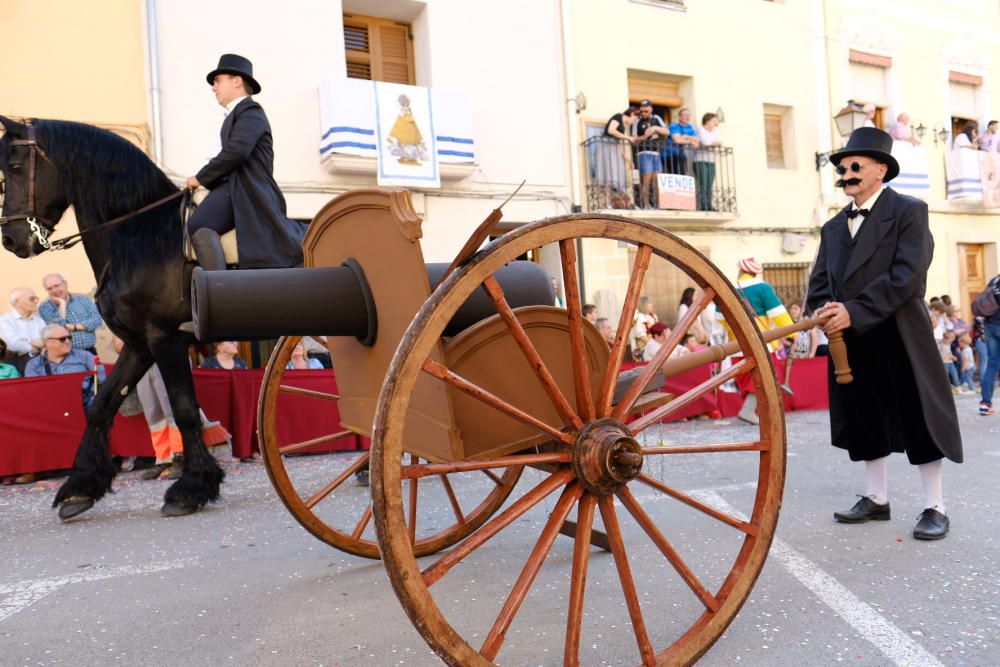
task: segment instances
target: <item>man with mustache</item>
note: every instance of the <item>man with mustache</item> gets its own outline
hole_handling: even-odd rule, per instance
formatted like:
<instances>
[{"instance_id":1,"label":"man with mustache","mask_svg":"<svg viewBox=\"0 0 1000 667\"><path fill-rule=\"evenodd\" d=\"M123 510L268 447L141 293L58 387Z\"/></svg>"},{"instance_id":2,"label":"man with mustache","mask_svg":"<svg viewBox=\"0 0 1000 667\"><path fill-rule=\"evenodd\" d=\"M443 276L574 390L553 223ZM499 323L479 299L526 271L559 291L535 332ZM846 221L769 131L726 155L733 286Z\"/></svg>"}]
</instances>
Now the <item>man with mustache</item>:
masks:
<instances>
[{"instance_id":1,"label":"man with mustache","mask_svg":"<svg viewBox=\"0 0 1000 667\"><path fill-rule=\"evenodd\" d=\"M945 457L959 464L963 460L962 445L952 393L936 347L932 327L924 303L926 277L935 246L928 225L928 207L923 201L898 193L885 185L899 174L899 165L890 153L893 138L878 128L864 127L853 132L846 147L829 157L840 175L844 192L854 200L823 226L817 259L809 281L807 305L818 316L830 318L824 328L827 335L842 330L855 380L848 385L835 384L831 365L829 380L832 445L847 450L852 461L866 461L867 493L849 510L834 513L837 522L854 523L890 519L886 463L890 452L905 452L911 464L918 466L923 481L924 509L912 534L916 539L942 539L950 529L942 492L942 464Z\"/></svg>"}]
</instances>

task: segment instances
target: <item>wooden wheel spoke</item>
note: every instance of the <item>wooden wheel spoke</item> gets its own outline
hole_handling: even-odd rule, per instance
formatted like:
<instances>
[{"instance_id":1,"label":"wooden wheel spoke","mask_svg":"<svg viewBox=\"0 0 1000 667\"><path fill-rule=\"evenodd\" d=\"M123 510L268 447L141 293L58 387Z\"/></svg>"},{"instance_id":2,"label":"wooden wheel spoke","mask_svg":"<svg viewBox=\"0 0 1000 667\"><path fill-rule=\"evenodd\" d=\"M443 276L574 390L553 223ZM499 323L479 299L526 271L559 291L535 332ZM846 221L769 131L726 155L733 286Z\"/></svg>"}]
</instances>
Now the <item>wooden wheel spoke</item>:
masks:
<instances>
[{"instance_id":1,"label":"wooden wheel spoke","mask_svg":"<svg viewBox=\"0 0 1000 667\"><path fill-rule=\"evenodd\" d=\"M560 242L560 251L569 320L569 333L577 408L577 412L584 420L591 421L597 417L592 395L586 355L585 340L583 334L583 321L580 290L577 269L577 252L573 239L565 239Z\"/></svg>"},{"instance_id":2,"label":"wooden wheel spoke","mask_svg":"<svg viewBox=\"0 0 1000 667\"><path fill-rule=\"evenodd\" d=\"M761 452L769 450L769 444L767 440L751 441L750 442L692 445L673 445L642 447L642 455L680 454L755 451Z\"/></svg>"},{"instance_id":3,"label":"wooden wheel spoke","mask_svg":"<svg viewBox=\"0 0 1000 667\"><path fill-rule=\"evenodd\" d=\"M446 382L470 396L479 400L505 414L555 439L573 445L575 440L569 434L559 431L531 415L512 405L483 388L454 373L438 362L428 358L424 363L422 369L429 374Z\"/></svg>"},{"instance_id":4,"label":"wooden wheel spoke","mask_svg":"<svg viewBox=\"0 0 1000 667\"><path fill-rule=\"evenodd\" d=\"M657 480L644 473L639 473L638 479L649 486L662 492L689 506L702 512L720 521L736 528L752 536L756 536L758 532L757 527L748 522L724 513L711 506Z\"/></svg>"},{"instance_id":5,"label":"wooden wheel spoke","mask_svg":"<svg viewBox=\"0 0 1000 667\"><path fill-rule=\"evenodd\" d=\"M552 474L484 525L463 542L444 555L422 573L422 577L426 586L430 586L446 574L455 565L558 488L569 483L574 477L573 471L566 469Z\"/></svg>"},{"instance_id":6,"label":"wooden wheel spoke","mask_svg":"<svg viewBox=\"0 0 1000 667\"><path fill-rule=\"evenodd\" d=\"M330 393L317 391L283 384L279 386L279 393L299 395L323 400L336 401L340 399L339 395Z\"/></svg>"},{"instance_id":7,"label":"wooden wheel spoke","mask_svg":"<svg viewBox=\"0 0 1000 667\"><path fill-rule=\"evenodd\" d=\"M321 436L282 447L279 448L279 453L283 455L306 449L321 444L334 441L355 434L352 431L347 430Z\"/></svg>"},{"instance_id":8,"label":"wooden wheel spoke","mask_svg":"<svg viewBox=\"0 0 1000 667\"><path fill-rule=\"evenodd\" d=\"M656 374L666 362L695 321L715 297L715 291L707 286L697 301L692 305L678 322L664 343L644 369L641 375L629 388L625 395L614 408L611 416L620 421L627 415L637 399L646 389Z\"/></svg>"},{"instance_id":9,"label":"wooden wheel spoke","mask_svg":"<svg viewBox=\"0 0 1000 667\"><path fill-rule=\"evenodd\" d=\"M497 475L488 469L483 469L482 472L493 481L498 485L502 484L502 479Z\"/></svg>"},{"instance_id":10,"label":"wooden wheel spoke","mask_svg":"<svg viewBox=\"0 0 1000 667\"><path fill-rule=\"evenodd\" d=\"M591 493L585 493L578 506L577 525L575 537L567 622L567 630L564 651L564 665L579 665L579 650L584 599L593 522L597 497Z\"/></svg>"},{"instance_id":11,"label":"wooden wheel spoke","mask_svg":"<svg viewBox=\"0 0 1000 667\"><path fill-rule=\"evenodd\" d=\"M597 412L600 417L609 416L615 386L628 339L628 335L633 325L634 312L640 295L644 277L650 261L652 250L650 246L643 244L638 247L618 325L616 336L597 400Z\"/></svg>"},{"instance_id":12,"label":"wooden wheel spoke","mask_svg":"<svg viewBox=\"0 0 1000 667\"><path fill-rule=\"evenodd\" d=\"M464 525L466 521L455 493L449 480L447 474L441 474L440 477L452 508L454 514L459 525Z\"/></svg>"},{"instance_id":13,"label":"wooden wheel spoke","mask_svg":"<svg viewBox=\"0 0 1000 667\"><path fill-rule=\"evenodd\" d=\"M530 555L502 609L479 651L486 659L493 660L501 648L506 633L532 585L562 526L572 507L584 492L583 485L578 482L567 486L548 519Z\"/></svg>"},{"instance_id":14,"label":"wooden wheel spoke","mask_svg":"<svg viewBox=\"0 0 1000 667\"><path fill-rule=\"evenodd\" d=\"M751 370L757 364L753 358L745 358L722 373L709 379L681 395L676 399L650 412L631 423L629 427L633 434L638 433L675 412L685 407L705 394L737 376Z\"/></svg>"},{"instance_id":15,"label":"wooden wheel spoke","mask_svg":"<svg viewBox=\"0 0 1000 667\"><path fill-rule=\"evenodd\" d=\"M493 302L498 313L509 329L513 338L521 350L553 405L566 425L578 429L582 428L583 422L570 405L565 397L507 301L501 287L496 279L491 276L484 280L483 285Z\"/></svg>"},{"instance_id":16,"label":"wooden wheel spoke","mask_svg":"<svg viewBox=\"0 0 1000 667\"><path fill-rule=\"evenodd\" d=\"M411 546L416 543L416 525L417 511L418 489L419 478L414 478L410 480L409 495L409 513L408 528ZM417 465L419 458L414 455L410 455L410 465Z\"/></svg>"},{"instance_id":17,"label":"wooden wheel spoke","mask_svg":"<svg viewBox=\"0 0 1000 667\"><path fill-rule=\"evenodd\" d=\"M628 511L660 550L685 582L709 611L714 612L719 609L719 602L701 583L677 552L659 530L651 518L640 505L628 487L622 487L616 494Z\"/></svg>"},{"instance_id":18,"label":"wooden wheel spoke","mask_svg":"<svg viewBox=\"0 0 1000 667\"><path fill-rule=\"evenodd\" d=\"M568 463L572 457L569 452L543 453L504 456L486 460L478 460L441 463L430 463L406 465L401 468L401 479L410 479L443 474L481 470L486 472L490 469L546 463ZM501 483L501 479L494 474L487 473L497 484Z\"/></svg>"},{"instance_id":19,"label":"wooden wheel spoke","mask_svg":"<svg viewBox=\"0 0 1000 667\"><path fill-rule=\"evenodd\" d=\"M643 617L623 539L619 522L614 507L612 496L599 496L598 502L607 535L612 548L612 552L636 638L642 660L643 665L654 665L655 658Z\"/></svg>"},{"instance_id":20,"label":"wooden wheel spoke","mask_svg":"<svg viewBox=\"0 0 1000 667\"><path fill-rule=\"evenodd\" d=\"M372 517L372 508L371 504L368 504L361 518L355 527L352 533L352 539L360 539L364 531Z\"/></svg>"},{"instance_id":21,"label":"wooden wheel spoke","mask_svg":"<svg viewBox=\"0 0 1000 667\"><path fill-rule=\"evenodd\" d=\"M365 453L343 471L333 480L304 502L307 509L311 509L330 494L334 490L353 474L369 463L370 453Z\"/></svg>"}]
</instances>

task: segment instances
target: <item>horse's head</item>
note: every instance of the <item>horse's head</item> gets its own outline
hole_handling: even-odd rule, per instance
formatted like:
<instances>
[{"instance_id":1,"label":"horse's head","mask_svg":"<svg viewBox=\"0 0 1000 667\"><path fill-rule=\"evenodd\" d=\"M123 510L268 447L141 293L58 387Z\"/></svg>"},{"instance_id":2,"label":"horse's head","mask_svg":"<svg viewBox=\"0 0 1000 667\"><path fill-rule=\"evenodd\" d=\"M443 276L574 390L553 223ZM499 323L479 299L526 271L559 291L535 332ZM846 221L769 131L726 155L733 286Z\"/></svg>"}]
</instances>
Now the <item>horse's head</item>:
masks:
<instances>
[{"instance_id":1,"label":"horse's head","mask_svg":"<svg viewBox=\"0 0 1000 667\"><path fill-rule=\"evenodd\" d=\"M3 247L19 257L26 258L42 253L49 248L49 237L68 206L68 202L59 185L58 171L36 139L36 127L0 116L5 132L0 142L0 193L3 202L0 217Z\"/></svg>"}]
</instances>

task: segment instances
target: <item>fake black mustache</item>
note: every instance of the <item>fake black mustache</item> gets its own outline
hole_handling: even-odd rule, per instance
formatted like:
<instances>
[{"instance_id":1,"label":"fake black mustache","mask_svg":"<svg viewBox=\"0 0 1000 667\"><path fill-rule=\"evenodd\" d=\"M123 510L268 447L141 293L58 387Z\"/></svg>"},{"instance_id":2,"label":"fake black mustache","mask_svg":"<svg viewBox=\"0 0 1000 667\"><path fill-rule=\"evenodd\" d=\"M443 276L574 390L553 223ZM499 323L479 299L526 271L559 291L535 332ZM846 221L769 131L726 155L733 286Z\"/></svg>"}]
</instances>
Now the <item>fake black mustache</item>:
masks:
<instances>
[{"instance_id":1,"label":"fake black mustache","mask_svg":"<svg viewBox=\"0 0 1000 667\"><path fill-rule=\"evenodd\" d=\"M849 179L838 179L834 185L841 188L848 185L858 185L862 183L862 179L858 178L851 178Z\"/></svg>"}]
</instances>

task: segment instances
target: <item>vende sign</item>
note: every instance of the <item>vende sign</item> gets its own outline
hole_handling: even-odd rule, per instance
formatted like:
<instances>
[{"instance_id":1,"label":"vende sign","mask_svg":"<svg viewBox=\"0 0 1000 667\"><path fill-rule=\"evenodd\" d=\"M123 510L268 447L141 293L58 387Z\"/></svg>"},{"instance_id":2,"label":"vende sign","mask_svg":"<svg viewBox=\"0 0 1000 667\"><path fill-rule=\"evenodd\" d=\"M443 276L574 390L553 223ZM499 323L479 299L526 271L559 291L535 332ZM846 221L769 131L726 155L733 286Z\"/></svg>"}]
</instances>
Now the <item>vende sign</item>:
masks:
<instances>
[{"instance_id":1,"label":"vende sign","mask_svg":"<svg viewBox=\"0 0 1000 667\"><path fill-rule=\"evenodd\" d=\"M694 177L667 173L660 173L658 177L658 190L659 194L658 207L662 209L696 210L696 187Z\"/></svg>"}]
</instances>

